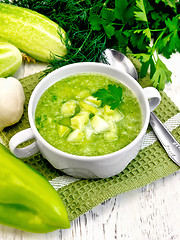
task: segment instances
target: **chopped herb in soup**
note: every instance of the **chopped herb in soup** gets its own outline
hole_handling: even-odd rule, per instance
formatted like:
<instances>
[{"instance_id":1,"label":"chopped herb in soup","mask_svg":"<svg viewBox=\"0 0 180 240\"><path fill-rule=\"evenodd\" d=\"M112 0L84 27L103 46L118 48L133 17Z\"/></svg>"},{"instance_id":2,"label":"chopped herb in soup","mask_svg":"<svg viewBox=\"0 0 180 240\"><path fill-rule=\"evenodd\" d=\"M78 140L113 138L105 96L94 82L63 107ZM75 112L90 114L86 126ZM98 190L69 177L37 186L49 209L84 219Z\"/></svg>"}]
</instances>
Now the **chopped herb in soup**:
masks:
<instances>
[{"instance_id":1,"label":"chopped herb in soup","mask_svg":"<svg viewBox=\"0 0 180 240\"><path fill-rule=\"evenodd\" d=\"M128 87L121 83L114 80L110 76L94 73L85 73L81 74L73 75L57 82L46 90L38 102L35 114L35 118L36 126L42 137L49 143L56 148L68 153L81 156L97 156L112 153L126 146L136 138L140 131L142 126L142 114L140 106L136 97L132 91ZM122 97L121 102L115 109L108 104L108 100L104 105L103 98L99 100L95 93L102 89L107 89L108 91L109 86L113 86L120 90L121 87Z\"/></svg>"}]
</instances>

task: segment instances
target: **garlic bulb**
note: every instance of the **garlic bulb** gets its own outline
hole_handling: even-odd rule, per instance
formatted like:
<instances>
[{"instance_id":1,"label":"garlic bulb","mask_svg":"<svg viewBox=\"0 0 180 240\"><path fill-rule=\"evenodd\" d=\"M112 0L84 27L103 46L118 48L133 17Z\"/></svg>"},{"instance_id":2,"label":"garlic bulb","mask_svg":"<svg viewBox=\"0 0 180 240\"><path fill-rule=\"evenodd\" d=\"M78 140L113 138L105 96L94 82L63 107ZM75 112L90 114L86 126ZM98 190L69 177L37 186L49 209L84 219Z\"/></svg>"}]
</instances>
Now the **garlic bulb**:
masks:
<instances>
[{"instance_id":1,"label":"garlic bulb","mask_svg":"<svg viewBox=\"0 0 180 240\"><path fill-rule=\"evenodd\" d=\"M24 109L25 96L24 93L23 88L21 84L17 79L12 77L7 77L9 78L0 78L0 131L2 131L5 127L10 126L16 123L21 119Z\"/></svg>"}]
</instances>

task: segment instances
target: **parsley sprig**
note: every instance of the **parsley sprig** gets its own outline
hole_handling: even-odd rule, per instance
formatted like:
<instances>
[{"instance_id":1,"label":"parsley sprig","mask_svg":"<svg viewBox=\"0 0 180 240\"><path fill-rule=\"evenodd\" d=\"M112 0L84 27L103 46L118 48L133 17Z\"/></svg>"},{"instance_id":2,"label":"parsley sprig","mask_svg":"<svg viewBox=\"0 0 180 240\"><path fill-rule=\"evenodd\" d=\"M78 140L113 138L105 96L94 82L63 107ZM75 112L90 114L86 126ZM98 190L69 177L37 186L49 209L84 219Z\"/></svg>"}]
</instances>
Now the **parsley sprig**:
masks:
<instances>
[{"instance_id":1,"label":"parsley sprig","mask_svg":"<svg viewBox=\"0 0 180 240\"><path fill-rule=\"evenodd\" d=\"M91 61L98 62L102 51L106 48L114 48L121 51L125 54L130 53L130 55L138 59L141 63L140 77L145 77L149 68L150 70L150 77L153 85L160 90L164 89L165 83L171 81L171 73L159 57L159 53L168 58L177 51L180 52L180 39L179 35L180 29L180 1L172 0L83 0L30 0L0 0L3 2L29 8L45 15L63 27L67 33L67 39L65 43L67 47L67 54L65 58L60 58L57 56L52 55L50 59L50 63L48 71L50 71L67 64L77 62Z\"/></svg>"},{"instance_id":2,"label":"parsley sprig","mask_svg":"<svg viewBox=\"0 0 180 240\"><path fill-rule=\"evenodd\" d=\"M109 84L107 89L105 88L99 89L97 92L93 93L93 96L97 98L97 99L102 101L102 107L106 105L109 105L111 108L113 110L119 106L122 102L123 100L122 93L122 89L119 85L118 87L114 84L115 85Z\"/></svg>"}]
</instances>

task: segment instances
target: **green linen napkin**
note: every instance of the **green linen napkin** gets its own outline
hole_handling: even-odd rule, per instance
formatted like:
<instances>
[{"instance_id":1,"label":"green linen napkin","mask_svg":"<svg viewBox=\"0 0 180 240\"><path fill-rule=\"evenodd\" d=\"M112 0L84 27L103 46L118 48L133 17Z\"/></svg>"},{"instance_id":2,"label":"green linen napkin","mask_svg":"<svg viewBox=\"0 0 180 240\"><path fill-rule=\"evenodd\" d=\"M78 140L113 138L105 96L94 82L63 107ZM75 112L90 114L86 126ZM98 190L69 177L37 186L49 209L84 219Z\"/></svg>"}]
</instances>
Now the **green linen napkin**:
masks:
<instances>
[{"instance_id":1,"label":"green linen napkin","mask_svg":"<svg viewBox=\"0 0 180 240\"><path fill-rule=\"evenodd\" d=\"M62 187L57 190L61 197L67 209L70 221L71 221L106 200L123 192L141 187L161 178L173 173L180 168L172 162L158 141L157 141L142 149L134 160L126 167L124 171L112 177L104 179L88 180L80 179ZM29 98L34 88L44 75L44 72L40 72L33 75L20 79L25 91L26 98L24 114L20 122L10 127L6 128L0 133L0 137L5 145L8 147L8 142L13 135L18 132L29 127L27 112ZM22 160L38 171L50 181L58 177L66 180L66 175L60 171L52 167L52 165L39 154L37 154L32 157L27 158ZM164 122L180 113L179 109L175 105L167 96L164 92L161 92L162 100L155 112L162 122ZM180 142L180 125L178 125L172 132L176 139ZM150 82L148 76L138 82L144 87L150 85ZM148 131L152 130L149 127Z\"/></svg>"}]
</instances>

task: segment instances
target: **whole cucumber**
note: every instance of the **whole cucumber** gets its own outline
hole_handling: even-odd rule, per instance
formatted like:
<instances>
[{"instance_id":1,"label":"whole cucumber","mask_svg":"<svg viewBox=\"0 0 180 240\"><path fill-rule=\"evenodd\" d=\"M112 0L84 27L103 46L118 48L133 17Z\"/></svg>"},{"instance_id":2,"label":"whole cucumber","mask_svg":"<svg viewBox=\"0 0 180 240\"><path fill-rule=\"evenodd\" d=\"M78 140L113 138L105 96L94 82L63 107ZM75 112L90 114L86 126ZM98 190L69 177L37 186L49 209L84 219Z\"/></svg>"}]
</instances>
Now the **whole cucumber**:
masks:
<instances>
[{"instance_id":1,"label":"whole cucumber","mask_svg":"<svg viewBox=\"0 0 180 240\"><path fill-rule=\"evenodd\" d=\"M22 62L22 55L20 51L13 45L9 43L5 42L0 42L0 77L8 77L13 75L19 68Z\"/></svg>"},{"instance_id":2,"label":"whole cucumber","mask_svg":"<svg viewBox=\"0 0 180 240\"><path fill-rule=\"evenodd\" d=\"M66 46L61 39L65 38L65 32L59 25L52 21L48 18L43 15L29 9L24 8L15 6L10 4L0 3L0 39L6 40L8 42L16 46L20 50L35 59L40 61L47 62L50 58L51 53L55 54L59 56L64 56L66 53Z\"/></svg>"}]
</instances>

